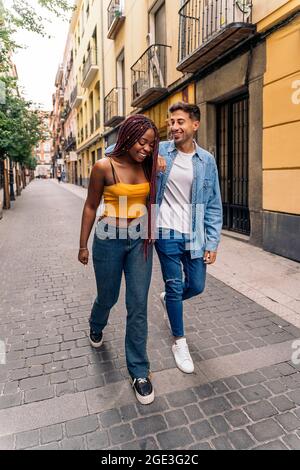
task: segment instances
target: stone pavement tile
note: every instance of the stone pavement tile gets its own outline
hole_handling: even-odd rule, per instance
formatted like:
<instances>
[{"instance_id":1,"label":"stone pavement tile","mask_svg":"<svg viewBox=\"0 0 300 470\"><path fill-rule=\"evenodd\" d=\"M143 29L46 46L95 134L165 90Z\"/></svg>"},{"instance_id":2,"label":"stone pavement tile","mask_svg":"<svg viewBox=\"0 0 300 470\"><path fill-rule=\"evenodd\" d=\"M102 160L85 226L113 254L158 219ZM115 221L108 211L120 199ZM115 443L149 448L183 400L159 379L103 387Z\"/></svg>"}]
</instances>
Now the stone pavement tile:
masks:
<instances>
[{"instance_id":1,"label":"stone pavement tile","mask_svg":"<svg viewBox=\"0 0 300 470\"><path fill-rule=\"evenodd\" d=\"M30 448L30 450L45 451L61 450L61 449L58 443L54 442L48 444L37 446L39 447L34 447Z\"/></svg>"},{"instance_id":2,"label":"stone pavement tile","mask_svg":"<svg viewBox=\"0 0 300 470\"><path fill-rule=\"evenodd\" d=\"M283 437L283 442L284 440L285 445L287 445L289 449L294 450L300 450L300 438L295 434L290 434L288 435Z\"/></svg>"},{"instance_id":3,"label":"stone pavement tile","mask_svg":"<svg viewBox=\"0 0 300 470\"><path fill-rule=\"evenodd\" d=\"M267 419L251 426L248 426L248 430L254 437L258 442L263 442L277 438L283 436L285 433L282 427L273 419Z\"/></svg>"},{"instance_id":4,"label":"stone pavement tile","mask_svg":"<svg viewBox=\"0 0 300 470\"><path fill-rule=\"evenodd\" d=\"M191 446L187 448L188 450L195 451L211 451L212 449L210 443L206 442L201 442L203 443L198 443Z\"/></svg>"},{"instance_id":5,"label":"stone pavement tile","mask_svg":"<svg viewBox=\"0 0 300 470\"><path fill-rule=\"evenodd\" d=\"M199 403L200 408L203 412L205 415L210 416L216 415L224 412L229 410L233 407L232 406L228 400L227 400L223 397L216 397L218 398L214 398L203 401Z\"/></svg>"},{"instance_id":6,"label":"stone pavement tile","mask_svg":"<svg viewBox=\"0 0 300 470\"><path fill-rule=\"evenodd\" d=\"M68 437L70 437L84 435L91 432L96 431L99 427L99 423L97 417L98 416L86 416L86 417L75 419L77 420L68 421L66 424L66 433Z\"/></svg>"},{"instance_id":7,"label":"stone pavement tile","mask_svg":"<svg viewBox=\"0 0 300 470\"><path fill-rule=\"evenodd\" d=\"M190 405L188 405L183 408L183 410L191 423L192 422L202 419L203 419L203 415L200 410L198 406L194 404Z\"/></svg>"},{"instance_id":8,"label":"stone pavement tile","mask_svg":"<svg viewBox=\"0 0 300 470\"><path fill-rule=\"evenodd\" d=\"M62 450L84 450L87 448L86 445L85 439L82 437L80 437L76 436L78 437L68 438L62 440L60 445Z\"/></svg>"},{"instance_id":9,"label":"stone pavement tile","mask_svg":"<svg viewBox=\"0 0 300 470\"><path fill-rule=\"evenodd\" d=\"M288 412L280 415L276 417L276 419L279 423L285 430L285 431L290 432L298 430L300 430L300 419L297 417L292 413Z\"/></svg>"},{"instance_id":10,"label":"stone pavement tile","mask_svg":"<svg viewBox=\"0 0 300 470\"><path fill-rule=\"evenodd\" d=\"M167 412L164 415L168 425L168 427L172 428L173 427L177 427L186 425L189 422L183 410L177 409L179 410L175 410Z\"/></svg>"},{"instance_id":11,"label":"stone pavement tile","mask_svg":"<svg viewBox=\"0 0 300 470\"><path fill-rule=\"evenodd\" d=\"M143 439L130 442L131 443L123 444L121 447L122 450L156 450L160 449L154 437L150 436L147 437Z\"/></svg>"},{"instance_id":12,"label":"stone pavement tile","mask_svg":"<svg viewBox=\"0 0 300 470\"><path fill-rule=\"evenodd\" d=\"M267 401L263 400L245 407L244 406L244 410L247 414L254 422L269 418L278 414L278 411Z\"/></svg>"},{"instance_id":13,"label":"stone pavement tile","mask_svg":"<svg viewBox=\"0 0 300 470\"><path fill-rule=\"evenodd\" d=\"M137 419L132 421L132 426L134 430L135 434L138 438L144 437L153 434L157 434L158 432L166 430L168 426L164 416L158 415L154 415L148 417Z\"/></svg>"},{"instance_id":14,"label":"stone pavement tile","mask_svg":"<svg viewBox=\"0 0 300 470\"><path fill-rule=\"evenodd\" d=\"M296 407L296 405L284 395L280 395L270 399L271 403L279 410L277 411L283 412L291 410Z\"/></svg>"},{"instance_id":15,"label":"stone pavement tile","mask_svg":"<svg viewBox=\"0 0 300 470\"><path fill-rule=\"evenodd\" d=\"M224 417L220 415L221 416L215 416L211 418L209 420L211 424L217 433L218 434L220 434L225 433L229 431L230 427Z\"/></svg>"},{"instance_id":16,"label":"stone pavement tile","mask_svg":"<svg viewBox=\"0 0 300 470\"><path fill-rule=\"evenodd\" d=\"M121 415L118 409L112 409L99 414L99 419L102 427L104 428L108 428L120 423L121 423L122 420Z\"/></svg>"},{"instance_id":17,"label":"stone pavement tile","mask_svg":"<svg viewBox=\"0 0 300 470\"><path fill-rule=\"evenodd\" d=\"M250 423L250 421L246 414L241 410L234 410L229 412L228 412L224 415L226 419L230 424L233 428L239 428Z\"/></svg>"},{"instance_id":18,"label":"stone pavement tile","mask_svg":"<svg viewBox=\"0 0 300 470\"><path fill-rule=\"evenodd\" d=\"M263 445L255 447L253 450L271 451L272 450L277 451L284 450L288 450L288 447L281 442L282 441L276 440L278 441L273 441Z\"/></svg>"},{"instance_id":19,"label":"stone pavement tile","mask_svg":"<svg viewBox=\"0 0 300 470\"><path fill-rule=\"evenodd\" d=\"M13 435L9 435L9 436L0 437L0 450L13 450L14 448L14 440L15 440Z\"/></svg>"},{"instance_id":20,"label":"stone pavement tile","mask_svg":"<svg viewBox=\"0 0 300 470\"><path fill-rule=\"evenodd\" d=\"M33 431L29 431L22 433L17 434L16 437L16 449L18 450L25 449L36 446L39 444L39 432L40 431L37 430Z\"/></svg>"},{"instance_id":21,"label":"stone pavement tile","mask_svg":"<svg viewBox=\"0 0 300 470\"><path fill-rule=\"evenodd\" d=\"M196 441L201 441L214 436L216 435L216 433L210 424L209 421L205 420L206 421L201 421L197 423L190 426L190 430Z\"/></svg>"},{"instance_id":22,"label":"stone pavement tile","mask_svg":"<svg viewBox=\"0 0 300 470\"><path fill-rule=\"evenodd\" d=\"M194 440L188 428L184 427L182 427L171 430L162 433L158 433L156 437L161 449L175 450L176 449L183 449L194 442Z\"/></svg>"},{"instance_id":23,"label":"stone pavement tile","mask_svg":"<svg viewBox=\"0 0 300 470\"><path fill-rule=\"evenodd\" d=\"M213 446L216 450L233 450L233 447L228 438L222 436L220 437L214 439L213 438L211 442Z\"/></svg>"},{"instance_id":24,"label":"stone pavement tile","mask_svg":"<svg viewBox=\"0 0 300 470\"><path fill-rule=\"evenodd\" d=\"M271 394L263 385L259 384L260 385L256 385L245 388L240 390L240 392L245 399L249 402L252 402L264 399L264 398L268 398L272 395Z\"/></svg>"},{"instance_id":25,"label":"stone pavement tile","mask_svg":"<svg viewBox=\"0 0 300 470\"><path fill-rule=\"evenodd\" d=\"M194 403L198 400L197 399L196 395L194 394L192 390L183 390L185 391L176 392L169 394L166 396L167 400L172 407L177 407L184 406L188 404Z\"/></svg>"},{"instance_id":26,"label":"stone pavement tile","mask_svg":"<svg viewBox=\"0 0 300 470\"><path fill-rule=\"evenodd\" d=\"M107 431L99 431L98 429L98 431L90 433L86 436L87 444L87 449L90 450L103 450L108 448L109 444L109 439Z\"/></svg>"},{"instance_id":27,"label":"stone pavement tile","mask_svg":"<svg viewBox=\"0 0 300 470\"><path fill-rule=\"evenodd\" d=\"M57 425L49 426L42 429L41 430L41 443L43 444L47 444L52 442L61 441L63 437L63 429L61 423Z\"/></svg>"},{"instance_id":28,"label":"stone pavement tile","mask_svg":"<svg viewBox=\"0 0 300 470\"><path fill-rule=\"evenodd\" d=\"M246 430L241 429L239 430L230 432L227 436L231 443L234 449L239 450L247 450L251 448L255 445L255 442Z\"/></svg>"},{"instance_id":29,"label":"stone pavement tile","mask_svg":"<svg viewBox=\"0 0 300 470\"><path fill-rule=\"evenodd\" d=\"M125 443L134 439L134 435L131 426L128 424L123 424L119 426L115 426L109 429L109 433L110 439L113 445Z\"/></svg>"}]
</instances>

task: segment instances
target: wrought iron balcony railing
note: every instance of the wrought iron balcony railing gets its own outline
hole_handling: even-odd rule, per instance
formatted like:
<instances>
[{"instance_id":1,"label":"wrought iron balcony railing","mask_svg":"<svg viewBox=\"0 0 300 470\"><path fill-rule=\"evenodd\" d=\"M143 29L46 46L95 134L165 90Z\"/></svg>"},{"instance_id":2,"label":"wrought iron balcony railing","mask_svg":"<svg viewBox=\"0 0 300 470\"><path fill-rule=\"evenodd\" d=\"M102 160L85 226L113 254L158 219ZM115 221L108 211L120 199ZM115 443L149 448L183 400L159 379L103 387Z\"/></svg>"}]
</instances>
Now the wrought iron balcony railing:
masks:
<instances>
[{"instance_id":1,"label":"wrought iron balcony railing","mask_svg":"<svg viewBox=\"0 0 300 470\"><path fill-rule=\"evenodd\" d=\"M65 151L69 151L77 149L76 148L76 140L75 136L71 133L68 137L64 142L64 143L63 147Z\"/></svg>"},{"instance_id":2,"label":"wrought iron balcony railing","mask_svg":"<svg viewBox=\"0 0 300 470\"><path fill-rule=\"evenodd\" d=\"M147 105L162 96L167 92L167 52L170 46L159 44L154 44L148 48L135 64L131 67L132 75L132 107L141 107Z\"/></svg>"},{"instance_id":3,"label":"wrought iron balcony railing","mask_svg":"<svg viewBox=\"0 0 300 470\"><path fill-rule=\"evenodd\" d=\"M256 27L252 22L252 0L187 0L179 11L180 24L179 41L179 53L177 69L183 72L195 72L208 65L216 59L247 39L255 34Z\"/></svg>"},{"instance_id":4,"label":"wrought iron balcony railing","mask_svg":"<svg viewBox=\"0 0 300 470\"><path fill-rule=\"evenodd\" d=\"M116 36L119 30L125 19L124 12L123 1L121 0L111 0L111 1L108 7L108 32L107 37L110 39L115 39Z\"/></svg>"},{"instance_id":5,"label":"wrought iron balcony railing","mask_svg":"<svg viewBox=\"0 0 300 470\"><path fill-rule=\"evenodd\" d=\"M107 127L114 127L124 120L125 116L125 88L115 88L104 98L104 125Z\"/></svg>"}]
</instances>

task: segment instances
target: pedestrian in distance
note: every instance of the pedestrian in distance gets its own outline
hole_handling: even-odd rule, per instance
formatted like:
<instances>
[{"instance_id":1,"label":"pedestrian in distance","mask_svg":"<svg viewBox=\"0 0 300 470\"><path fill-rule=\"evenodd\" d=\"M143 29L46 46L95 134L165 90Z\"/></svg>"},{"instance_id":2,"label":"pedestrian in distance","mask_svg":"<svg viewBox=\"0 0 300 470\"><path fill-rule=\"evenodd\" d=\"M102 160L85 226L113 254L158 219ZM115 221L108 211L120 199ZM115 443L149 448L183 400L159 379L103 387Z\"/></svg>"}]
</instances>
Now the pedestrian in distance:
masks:
<instances>
[{"instance_id":1,"label":"pedestrian in distance","mask_svg":"<svg viewBox=\"0 0 300 470\"><path fill-rule=\"evenodd\" d=\"M217 167L214 157L198 145L195 139L195 135L199 128L201 116L199 106L183 103L176 103L169 110L169 124L173 140L160 143L159 154L166 159L166 171L159 174L157 193L157 202L159 209L157 224L157 235L156 248L160 261L165 287L165 292L161 293L160 298L164 309L168 316L174 340L172 350L177 368L186 373L194 373L194 366L185 335L183 315L183 302L201 294L205 289L207 265L215 263L220 239L223 219L222 212L222 205Z\"/></svg>"},{"instance_id":2,"label":"pedestrian in distance","mask_svg":"<svg viewBox=\"0 0 300 470\"><path fill-rule=\"evenodd\" d=\"M147 338L148 334L147 315L148 294L152 275L153 245L151 230L152 224L151 205L155 205L159 138L158 131L154 123L143 115L134 115L125 120L120 128L116 145L109 157L98 161L93 168L91 175L87 198L83 212L78 260L84 265L88 265L89 257L88 242L100 202L103 196L105 206L104 213L97 222L93 245L93 262L98 294L91 312L89 341L94 348L99 349L103 343L103 332L108 322L110 311L117 302L119 297L122 275L125 274L127 319L125 345L127 366L137 400L145 406L154 401L154 391L150 376L150 366L147 354Z\"/></svg>"},{"instance_id":3,"label":"pedestrian in distance","mask_svg":"<svg viewBox=\"0 0 300 470\"><path fill-rule=\"evenodd\" d=\"M57 170L57 177L58 183L61 183L62 175L61 176L61 171L59 170Z\"/></svg>"}]
</instances>

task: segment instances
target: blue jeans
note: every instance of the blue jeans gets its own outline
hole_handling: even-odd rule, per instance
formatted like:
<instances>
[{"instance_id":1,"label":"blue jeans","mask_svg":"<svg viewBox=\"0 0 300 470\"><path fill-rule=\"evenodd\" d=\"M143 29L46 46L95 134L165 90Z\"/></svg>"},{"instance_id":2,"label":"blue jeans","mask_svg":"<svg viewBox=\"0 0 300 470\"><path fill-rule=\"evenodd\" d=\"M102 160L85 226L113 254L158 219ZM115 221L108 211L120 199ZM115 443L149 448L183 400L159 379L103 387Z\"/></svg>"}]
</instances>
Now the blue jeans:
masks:
<instances>
[{"instance_id":1,"label":"blue jeans","mask_svg":"<svg viewBox=\"0 0 300 470\"><path fill-rule=\"evenodd\" d=\"M184 337L183 307L183 301L190 299L202 293L205 289L206 275L206 267L203 258L196 259L192 259L190 252L187 247L189 241L187 235L171 230L169 239L164 239L163 234L166 230L160 229L158 238L156 242L156 250L158 254L161 266L166 292L166 306L172 330L174 337Z\"/></svg>"},{"instance_id":2,"label":"blue jeans","mask_svg":"<svg viewBox=\"0 0 300 470\"><path fill-rule=\"evenodd\" d=\"M127 229L106 226L108 230L107 239L102 233L101 238L95 234L93 246L93 261L97 287L97 296L90 316L90 327L96 333L101 333L108 323L110 311L117 302L119 297L122 275L124 271L126 286L126 298L127 318L125 343L127 367L132 378L146 378L149 374L149 362L147 354L147 338L148 334L147 315L148 294L151 280L152 270L153 250L151 246L146 260L144 253L144 242L141 238L131 239ZM116 233L118 239L109 239L109 232Z\"/></svg>"}]
</instances>

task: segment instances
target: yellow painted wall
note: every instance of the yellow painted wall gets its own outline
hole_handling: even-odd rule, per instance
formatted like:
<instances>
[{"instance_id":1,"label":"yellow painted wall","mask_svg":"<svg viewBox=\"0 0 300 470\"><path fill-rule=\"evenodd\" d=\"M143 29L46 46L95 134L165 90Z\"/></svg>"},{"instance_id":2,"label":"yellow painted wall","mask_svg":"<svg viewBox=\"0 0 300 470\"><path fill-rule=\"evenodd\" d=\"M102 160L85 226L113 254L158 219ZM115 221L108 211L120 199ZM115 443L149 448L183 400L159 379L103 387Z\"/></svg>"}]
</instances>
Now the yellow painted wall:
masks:
<instances>
[{"instance_id":1,"label":"yellow painted wall","mask_svg":"<svg viewBox=\"0 0 300 470\"><path fill-rule=\"evenodd\" d=\"M263 120L264 124L263 139L263 177L264 183L263 208L267 210L292 214L300 214L300 21L299 19L275 33L267 39L267 69L264 82L264 113ZM289 1L290 6L295 2Z\"/></svg>"},{"instance_id":2,"label":"yellow painted wall","mask_svg":"<svg viewBox=\"0 0 300 470\"><path fill-rule=\"evenodd\" d=\"M258 31L261 32L269 28L277 23L282 19L287 16L292 12L297 10L300 6L300 0L253 0L253 21L257 26Z\"/></svg>"},{"instance_id":3,"label":"yellow painted wall","mask_svg":"<svg viewBox=\"0 0 300 470\"><path fill-rule=\"evenodd\" d=\"M300 168L293 170L270 170L264 171L264 209L266 210L291 214L300 214Z\"/></svg>"}]
</instances>

